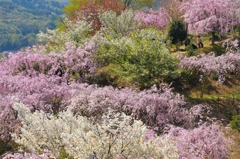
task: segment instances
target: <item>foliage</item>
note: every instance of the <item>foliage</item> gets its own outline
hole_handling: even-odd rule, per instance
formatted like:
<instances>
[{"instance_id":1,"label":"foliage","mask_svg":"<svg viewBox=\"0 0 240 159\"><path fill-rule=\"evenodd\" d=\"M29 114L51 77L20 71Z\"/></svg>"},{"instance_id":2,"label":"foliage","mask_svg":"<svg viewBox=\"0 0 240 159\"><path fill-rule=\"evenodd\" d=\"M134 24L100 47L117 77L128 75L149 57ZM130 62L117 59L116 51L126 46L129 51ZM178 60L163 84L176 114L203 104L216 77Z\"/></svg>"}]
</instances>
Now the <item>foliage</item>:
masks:
<instances>
[{"instance_id":1,"label":"foliage","mask_svg":"<svg viewBox=\"0 0 240 159\"><path fill-rule=\"evenodd\" d=\"M233 116L232 120L230 122L231 127L234 129L237 129L240 133L240 115L235 115L237 116Z\"/></svg>"},{"instance_id":2,"label":"foliage","mask_svg":"<svg viewBox=\"0 0 240 159\"><path fill-rule=\"evenodd\" d=\"M75 13L80 10L78 9L83 5L84 5L89 1L87 0L69 0L68 5L67 4L63 10L63 11L70 19L74 19Z\"/></svg>"},{"instance_id":3,"label":"foliage","mask_svg":"<svg viewBox=\"0 0 240 159\"><path fill-rule=\"evenodd\" d=\"M164 42L164 37L161 32L154 29L141 29L143 30L133 32L127 37L120 37L114 39L110 37L104 37L99 39L99 47L98 52L95 57L96 60L100 66L106 66L110 64L116 64L120 66L119 74L125 74L126 76L131 78L132 84L136 84L141 88L149 88L154 84L158 84L165 81L170 76L174 75L176 70L177 60L174 56L170 54ZM126 77L122 77L123 79Z\"/></svg>"},{"instance_id":4,"label":"foliage","mask_svg":"<svg viewBox=\"0 0 240 159\"><path fill-rule=\"evenodd\" d=\"M64 8L64 13L71 19L77 19L75 18L79 15L76 14L87 12L91 14L89 14L90 16L94 12L96 16L97 14L95 13L109 10L117 11L121 11L125 9L126 8L132 8L136 9L139 8L148 7L152 8L154 6L153 4L153 0L137 0L139 1L131 0L92 0L88 1L84 0L70 0L69 4ZM94 8L97 10L92 10Z\"/></svg>"},{"instance_id":5,"label":"foliage","mask_svg":"<svg viewBox=\"0 0 240 159\"><path fill-rule=\"evenodd\" d=\"M171 22L170 27L168 33L168 35L171 40L173 44L177 44L178 42L182 42L186 39L187 35L187 32L186 27L183 21L181 20L175 20Z\"/></svg>"},{"instance_id":6,"label":"foliage","mask_svg":"<svg viewBox=\"0 0 240 159\"><path fill-rule=\"evenodd\" d=\"M193 56L194 50L193 46L191 44L186 47L187 54L188 58L189 56Z\"/></svg>"},{"instance_id":7,"label":"foliage","mask_svg":"<svg viewBox=\"0 0 240 159\"><path fill-rule=\"evenodd\" d=\"M154 6L154 0L137 0L139 1L133 0L121 0L124 5L124 6L133 8L134 9L141 9L145 7L146 9L146 7L153 8Z\"/></svg>"},{"instance_id":8,"label":"foliage","mask_svg":"<svg viewBox=\"0 0 240 159\"><path fill-rule=\"evenodd\" d=\"M47 55L28 51L24 52L19 52L8 59L4 59L1 61L0 72L1 77L0 80L0 93L5 95L16 96L21 101L34 111L37 110L42 110L56 114L60 111L66 108L69 102L75 95L78 102L78 94L80 93L84 96L91 96L90 92L100 94L109 97L110 101L106 100L107 105L104 105L105 97L98 99L98 95L96 101L102 101L103 105L98 106L97 104L92 108L89 103L95 103L94 99L79 107L80 111L86 111L81 115L92 116L102 115L100 112L104 112L106 108L110 107L115 105L114 109L123 110L126 112L133 112L134 116L143 120L149 125L163 129L166 123L170 123L179 125L191 123L187 122L189 118L185 109L181 109L184 102L179 95L174 95L171 91L167 91L161 95L157 94L152 94L137 92L126 90L119 91L112 88L105 88L106 94L104 95L102 88L86 86L73 82L66 81L70 78L71 73L67 73L73 71L83 73L83 75L85 70L87 75L88 70L93 68L90 57L87 56L92 54L86 51L89 49L93 51L94 46L88 45L85 50L84 50L69 46L68 51L58 54L61 59L56 60L52 56L54 55ZM144 101L153 102L151 108L159 110L157 114L154 113L158 111L149 112L145 106ZM123 109L121 105L115 104L121 102L126 101L123 104L127 106ZM174 106L169 105L169 103L167 103L173 99L175 99ZM122 99L114 94L118 94L124 97L123 101L117 101ZM79 82L84 82L84 76L80 76ZM178 117L182 116L182 119L176 119L174 118L176 112ZM58 72L59 68L62 68L62 75ZM159 100L155 105L154 100ZM156 99L150 99L151 95ZM81 97L79 103L82 103ZM86 110L83 106L87 106ZM139 107L140 104L144 107ZM37 50L41 52L39 48ZM174 107L174 112L172 107Z\"/></svg>"},{"instance_id":9,"label":"foliage","mask_svg":"<svg viewBox=\"0 0 240 159\"><path fill-rule=\"evenodd\" d=\"M118 13L124 10L125 9L123 5L120 0L92 0L88 1L84 0L70 0L69 4L65 7L64 11L68 18L72 21L85 20L92 24L91 25L93 29L92 32L93 34L101 28L101 24L98 16L102 13L106 11L110 11L110 10L118 12Z\"/></svg>"},{"instance_id":10,"label":"foliage","mask_svg":"<svg viewBox=\"0 0 240 159\"><path fill-rule=\"evenodd\" d=\"M176 147L171 143L166 140L160 140L160 138L155 138L151 140L146 140L145 138L146 128L141 121L134 120L130 117L126 116L125 114L115 113L110 110L108 114L104 116L101 124L96 123L94 124L90 122L87 118L80 116L75 116L69 111L61 112L56 116L42 112L34 112L33 114L21 104L15 104L14 108L17 110L22 123L21 133L20 136L14 135L15 141L33 152L44 152L44 149L48 149L57 158L59 154L59 150L63 148L71 155L72 155L76 158L85 158L89 157L102 158L120 158L124 157L131 158L137 158L141 157L148 158L150 157L155 158L177 158L178 156ZM159 147L161 143L163 146Z\"/></svg>"}]
</instances>

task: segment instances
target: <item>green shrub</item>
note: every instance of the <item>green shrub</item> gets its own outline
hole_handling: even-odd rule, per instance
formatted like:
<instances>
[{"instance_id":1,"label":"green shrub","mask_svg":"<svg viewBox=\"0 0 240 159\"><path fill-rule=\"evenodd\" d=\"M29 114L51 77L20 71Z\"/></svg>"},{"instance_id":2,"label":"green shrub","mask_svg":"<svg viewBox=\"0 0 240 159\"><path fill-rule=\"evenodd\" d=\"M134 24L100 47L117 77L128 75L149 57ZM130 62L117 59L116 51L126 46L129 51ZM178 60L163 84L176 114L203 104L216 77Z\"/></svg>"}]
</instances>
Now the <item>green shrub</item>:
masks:
<instances>
[{"instance_id":1,"label":"green shrub","mask_svg":"<svg viewBox=\"0 0 240 159\"><path fill-rule=\"evenodd\" d=\"M186 39L187 35L187 32L185 24L182 20L174 20L170 25L169 32L168 30L168 35L171 39L173 44L177 44L178 42L182 42Z\"/></svg>"},{"instance_id":2,"label":"green shrub","mask_svg":"<svg viewBox=\"0 0 240 159\"><path fill-rule=\"evenodd\" d=\"M101 67L105 67L111 65L117 66L118 69L115 69L115 73L119 75L121 80L129 81L131 85L137 85L141 89L148 88L155 84L158 84L162 82L166 82L169 77L175 77L177 73L177 67L178 59L173 55L169 51L166 46L164 42L164 37L161 31L156 29L150 28L148 29L143 29L139 31L135 31L131 32L128 36L113 38L114 37L104 37L99 39L98 42L99 47L98 52L95 56L95 60Z\"/></svg>"},{"instance_id":3,"label":"green shrub","mask_svg":"<svg viewBox=\"0 0 240 159\"><path fill-rule=\"evenodd\" d=\"M219 56L225 53L225 49L220 45L216 44L213 44L212 47L211 51L215 53L215 55Z\"/></svg>"},{"instance_id":4,"label":"green shrub","mask_svg":"<svg viewBox=\"0 0 240 159\"><path fill-rule=\"evenodd\" d=\"M0 156L6 152L12 150L12 148L10 144L2 141L0 139Z\"/></svg>"},{"instance_id":5,"label":"green shrub","mask_svg":"<svg viewBox=\"0 0 240 159\"><path fill-rule=\"evenodd\" d=\"M231 121L230 122L231 128L233 129L237 129L240 133L240 115L235 115L237 116L233 116Z\"/></svg>"},{"instance_id":6,"label":"green shrub","mask_svg":"<svg viewBox=\"0 0 240 159\"><path fill-rule=\"evenodd\" d=\"M192 45L188 45L186 48L187 56L189 57L190 56L194 56L194 49Z\"/></svg>"}]
</instances>

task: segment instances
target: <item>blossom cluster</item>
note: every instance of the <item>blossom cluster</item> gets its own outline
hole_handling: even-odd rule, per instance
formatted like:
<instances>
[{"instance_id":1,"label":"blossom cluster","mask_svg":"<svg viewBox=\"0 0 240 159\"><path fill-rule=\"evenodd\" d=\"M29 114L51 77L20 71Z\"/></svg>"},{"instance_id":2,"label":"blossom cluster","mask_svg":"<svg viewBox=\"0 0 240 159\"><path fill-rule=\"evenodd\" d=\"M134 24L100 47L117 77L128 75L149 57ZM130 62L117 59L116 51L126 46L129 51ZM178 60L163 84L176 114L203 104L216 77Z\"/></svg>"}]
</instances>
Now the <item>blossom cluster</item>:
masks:
<instances>
[{"instance_id":1,"label":"blossom cluster","mask_svg":"<svg viewBox=\"0 0 240 159\"><path fill-rule=\"evenodd\" d=\"M140 121L134 120L130 117L122 113L117 113L111 110L109 110L103 117L101 124L96 123L94 124L85 117L79 116L74 116L72 112L69 111L61 112L56 116L51 114L47 114L41 111L37 111L32 113L22 104L19 103L14 105L14 109L16 109L21 120L22 126L20 135L14 135L15 141L23 146L23 150L26 148L32 152L44 152L44 148L50 150L55 158L58 158L61 150L65 149L68 154L77 158L86 158L90 157L97 158L171 158L178 158L177 147L169 141L156 137L151 140L145 140L145 134L147 130L146 126ZM164 144L164 146L160 146L160 144Z\"/></svg>"},{"instance_id":2,"label":"blossom cluster","mask_svg":"<svg viewBox=\"0 0 240 159\"><path fill-rule=\"evenodd\" d=\"M198 72L200 75L205 76L217 75L219 78L219 82L224 82L225 78L226 75L231 73L238 74L239 74L240 66L240 55L237 51L236 53L230 53L224 54L220 56L216 56L213 54L202 54L198 57L194 56L190 57L186 57L184 56L180 57L181 61L180 60L179 66L185 68L185 69Z\"/></svg>"},{"instance_id":3,"label":"blossom cluster","mask_svg":"<svg viewBox=\"0 0 240 159\"><path fill-rule=\"evenodd\" d=\"M164 29L171 20L171 19L165 9L161 8L162 9L156 10L150 9L148 13L146 13L142 11L136 11L135 19L136 21L140 21L142 24L142 26L146 27L153 26L158 28L159 29Z\"/></svg>"},{"instance_id":4,"label":"blossom cluster","mask_svg":"<svg viewBox=\"0 0 240 159\"><path fill-rule=\"evenodd\" d=\"M239 24L240 20L238 15L237 14L238 7L239 5L236 1L228 0L207 0L203 1L199 0L195 0L191 1L188 1L184 3L183 2L182 8L184 11L184 18L186 23L188 23L188 27L189 33L194 34L203 34L210 33L214 32L225 33L232 29L232 26L235 26Z\"/></svg>"}]
</instances>

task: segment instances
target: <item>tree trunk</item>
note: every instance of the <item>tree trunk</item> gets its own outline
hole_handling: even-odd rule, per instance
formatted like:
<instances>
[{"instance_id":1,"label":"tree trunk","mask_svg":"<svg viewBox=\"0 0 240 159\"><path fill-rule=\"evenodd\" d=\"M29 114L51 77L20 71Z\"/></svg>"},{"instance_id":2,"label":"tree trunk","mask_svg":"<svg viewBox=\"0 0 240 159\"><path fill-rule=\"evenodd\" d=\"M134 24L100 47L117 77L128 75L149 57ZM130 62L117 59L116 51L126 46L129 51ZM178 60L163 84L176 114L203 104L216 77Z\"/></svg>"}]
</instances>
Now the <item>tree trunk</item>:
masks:
<instances>
[{"instance_id":1,"label":"tree trunk","mask_svg":"<svg viewBox=\"0 0 240 159\"><path fill-rule=\"evenodd\" d=\"M202 82L200 89L200 97L202 100L204 93L204 91L203 84Z\"/></svg>"},{"instance_id":2,"label":"tree trunk","mask_svg":"<svg viewBox=\"0 0 240 159\"><path fill-rule=\"evenodd\" d=\"M212 35L211 40L211 44L213 45L214 44L215 32L212 32L211 35Z\"/></svg>"}]
</instances>

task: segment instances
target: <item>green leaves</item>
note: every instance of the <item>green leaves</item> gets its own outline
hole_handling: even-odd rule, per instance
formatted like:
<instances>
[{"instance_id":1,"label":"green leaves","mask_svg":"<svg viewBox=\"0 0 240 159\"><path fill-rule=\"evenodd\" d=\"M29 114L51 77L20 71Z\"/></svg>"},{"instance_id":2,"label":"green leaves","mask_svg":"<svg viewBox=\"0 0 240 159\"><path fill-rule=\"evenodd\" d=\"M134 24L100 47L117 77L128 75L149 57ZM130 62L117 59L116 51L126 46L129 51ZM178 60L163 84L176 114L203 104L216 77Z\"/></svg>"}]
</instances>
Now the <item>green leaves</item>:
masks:
<instances>
[{"instance_id":1,"label":"green leaves","mask_svg":"<svg viewBox=\"0 0 240 159\"><path fill-rule=\"evenodd\" d=\"M186 27L183 21L181 20L175 20L171 23L170 28L168 34L168 35L171 39L173 44L178 44L176 43L181 42L185 40L187 36L187 32Z\"/></svg>"},{"instance_id":2,"label":"green leaves","mask_svg":"<svg viewBox=\"0 0 240 159\"><path fill-rule=\"evenodd\" d=\"M138 31L133 31L127 36L115 38L111 37L102 37L98 40L99 48L98 52L95 56L95 60L102 66L107 66L113 64L119 65L121 69L118 69L120 75L123 74L128 75L124 77L121 76L120 78L131 77L131 84L137 84L141 89L150 87L154 84L158 84L165 81L167 77L175 73L176 66L177 64L177 60L174 56L170 54L164 42L164 37L161 31L155 30L157 29L143 29Z\"/></svg>"},{"instance_id":3,"label":"green leaves","mask_svg":"<svg viewBox=\"0 0 240 159\"><path fill-rule=\"evenodd\" d=\"M233 116L233 118L230 123L230 124L233 129L237 129L240 133L240 115L235 115L237 116Z\"/></svg>"},{"instance_id":4,"label":"green leaves","mask_svg":"<svg viewBox=\"0 0 240 159\"><path fill-rule=\"evenodd\" d=\"M154 0L136 0L138 1L134 0L122 0L122 2L126 7L130 7L136 9L141 9L145 7L154 8Z\"/></svg>"}]
</instances>

